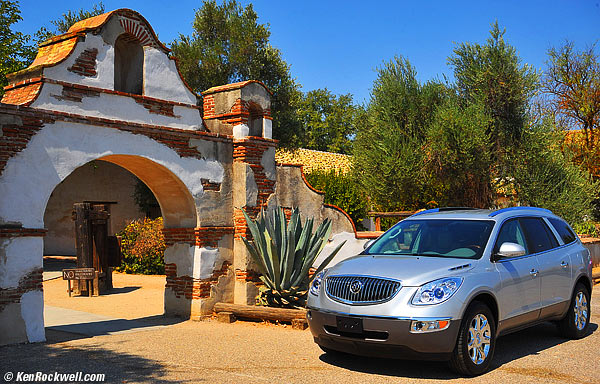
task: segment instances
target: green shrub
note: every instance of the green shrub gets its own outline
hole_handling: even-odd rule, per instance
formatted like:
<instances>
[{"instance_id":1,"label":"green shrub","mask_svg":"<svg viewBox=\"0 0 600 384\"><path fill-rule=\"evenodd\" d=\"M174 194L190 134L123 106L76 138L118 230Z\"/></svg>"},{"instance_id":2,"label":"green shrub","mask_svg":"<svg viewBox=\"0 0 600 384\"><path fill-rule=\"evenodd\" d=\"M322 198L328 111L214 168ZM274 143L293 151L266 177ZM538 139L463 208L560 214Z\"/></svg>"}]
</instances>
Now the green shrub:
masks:
<instances>
[{"instance_id":1,"label":"green shrub","mask_svg":"<svg viewBox=\"0 0 600 384\"><path fill-rule=\"evenodd\" d=\"M165 246L164 237L162 232L163 226L163 219L160 217L154 220L146 218L133 221L117 235L122 237L121 244L121 250L123 254L123 260L121 266L115 269L118 271L133 274L164 274L165 270L164 257Z\"/></svg>"},{"instance_id":2,"label":"green shrub","mask_svg":"<svg viewBox=\"0 0 600 384\"><path fill-rule=\"evenodd\" d=\"M342 173L335 170L326 171L320 170L315 170L305 175L307 180L311 186L325 193L324 203L334 205L344 210L351 217L357 228L361 227L361 221L366 217L368 200L365 195L360 192L357 185L351 175Z\"/></svg>"},{"instance_id":3,"label":"green shrub","mask_svg":"<svg viewBox=\"0 0 600 384\"><path fill-rule=\"evenodd\" d=\"M600 227L599 229L600 224L590 221L585 221L587 222L574 223L572 226L575 232L579 235L585 235L597 238L600 238Z\"/></svg>"}]
</instances>

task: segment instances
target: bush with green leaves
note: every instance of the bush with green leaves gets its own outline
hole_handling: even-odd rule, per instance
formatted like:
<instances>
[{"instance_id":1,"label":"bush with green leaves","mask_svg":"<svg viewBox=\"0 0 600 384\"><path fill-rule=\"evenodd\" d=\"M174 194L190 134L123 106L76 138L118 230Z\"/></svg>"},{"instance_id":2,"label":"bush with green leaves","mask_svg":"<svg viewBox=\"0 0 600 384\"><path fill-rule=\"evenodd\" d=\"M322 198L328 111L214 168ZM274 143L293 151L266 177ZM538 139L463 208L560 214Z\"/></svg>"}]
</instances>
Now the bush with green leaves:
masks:
<instances>
[{"instance_id":1,"label":"bush with green leaves","mask_svg":"<svg viewBox=\"0 0 600 384\"><path fill-rule=\"evenodd\" d=\"M154 220L146 218L134 220L117 235L121 237L121 249L123 256L122 265L115 270L131 274L165 274L164 252L166 247L162 231L163 227L163 219L160 217Z\"/></svg>"},{"instance_id":2,"label":"bush with green leaves","mask_svg":"<svg viewBox=\"0 0 600 384\"><path fill-rule=\"evenodd\" d=\"M324 203L334 205L344 210L351 218L357 227L360 228L362 220L366 217L368 205L368 201L365 195L359 189L354 179L350 174L346 174L333 170L326 171L322 170L315 170L304 175L311 186L325 193L324 198Z\"/></svg>"},{"instance_id":3,"label":"bush with green leaves","mask_svg":"<svg viewBox=\"0 0 600 384\"><path fill-rule=\"evenodd\" d=\"M521 145L513 150L507 157L510 168L509 173L512 177L515 190L521 204L541 207L549 209L572 224L582 223L592 217L592 201L597 198L598 182L593 182L587 172L572 162L568 150L561 147L562 141L562 134L556 131L553 125L549 121L538 124L534 124L528 129L523 131Z\"/></svg>"},{"instance_id":4,"label":"bush with green leaves","mask_svg":"<svg viewBox=\"0 0 600 384\"><path fill-rule=\"evenodd\" d=\"M309 271L317 257L327 243L332 229L332 224L329 218L320 223L313 234L314 218L307 218L303 225L298 208L294 209L288 222L283 208L279 207L267 212L262 209L254 221L243 211L252 239L242 238L261 275L260 279L265 285L260 287L256 305L293 308L301 308L305 306L310 280ZM331 252L317 268L312 277L316 275L325 268L345 243L345 240Z\"/></svg>"},{"instance_id":5,"label":"bush with green leaves","mask_svg":"<svg viewBox=\"0 0 600 384\"><path fill-rule=\"evenodd\" d=\"M504 30L494 23L485 44L471 43L458 44L448 61L453 68L455 83L434 81L419 83L416 72L407 59L397 57L382 66L374 83L370 103L359 127L353 147L353 165L360 187L369 197L374 209L384 211L411 210L439 206L469 206L481 208L493 208L503 190L515 191L514 203L548 208L574 224L594 218L592 203L597 197L597 186L587 172L575 165L568 148L562 145L553 122L540 120L532 111L532 100L539 88L539 76L533 68L521 61L516 50L504 40Z\"/></svg>"}]
</instances>

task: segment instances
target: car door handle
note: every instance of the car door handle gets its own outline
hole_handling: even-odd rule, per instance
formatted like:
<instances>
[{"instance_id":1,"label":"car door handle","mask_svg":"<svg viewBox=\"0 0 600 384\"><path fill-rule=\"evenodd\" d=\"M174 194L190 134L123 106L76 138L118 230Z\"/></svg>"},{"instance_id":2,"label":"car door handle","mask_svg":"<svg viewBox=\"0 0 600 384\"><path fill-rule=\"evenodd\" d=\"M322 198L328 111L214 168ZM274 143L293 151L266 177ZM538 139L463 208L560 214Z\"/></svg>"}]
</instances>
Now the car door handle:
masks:
<instances>
[{"instance_id":1,"label":"car door handle","mask_svg":"<svg viewBox=\"0 0 600 384\"><path fill-rule=\"evenodd\" d=\"M569 265L570 264L564 261L562 261L560 265L561 265L562 268L567 268Z\"/></svg>"},{"instance_id":2,"label":"car door handle","mask_svg":"<svg viewBox=\"0 0 600 384\"><path fill-rule=\"evenodd\" d=\"M539 271L535 269L531 269L531 271L529 272L532 277L537 277L537 276L539 272Z\"/></svg>"}]
</instances>

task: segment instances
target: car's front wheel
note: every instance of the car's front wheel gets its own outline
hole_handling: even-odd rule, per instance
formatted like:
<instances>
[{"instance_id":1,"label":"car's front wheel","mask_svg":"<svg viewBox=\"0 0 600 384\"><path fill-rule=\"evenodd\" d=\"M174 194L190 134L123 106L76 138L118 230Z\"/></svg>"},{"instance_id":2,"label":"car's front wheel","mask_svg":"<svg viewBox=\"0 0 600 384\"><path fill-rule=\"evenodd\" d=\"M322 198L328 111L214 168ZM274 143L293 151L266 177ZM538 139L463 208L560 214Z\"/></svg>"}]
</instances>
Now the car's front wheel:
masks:
<instances>
[{"instance_id":1,"label":"car's front wheel","mask_svg":"<svg viewBox=\"0 0 600 384\"><path fill-rule=\"evenodd\" d=\"M473 376L481 374L488 370L494 353L496 340L496 329L494 317L490 309L484 304L480 302L475 302L468 307L462 321L456 345L449 363L451 368L458 373L464 375Z\"/></svg>"},{"instance_id":2,"label":"car's front wheel","mask_svg":"<svg viewBox=\"0 0 600 384\"><path fill-rule=\"evenodd\" d=\"M576 286L572 297L570 306L568 311L564 318L559 323L559 327L562 334L566 337L572 339L579 339L586 335L588 329L590 316L590 294L585 285L579 283Z\"/></svg>"}]
</instances>

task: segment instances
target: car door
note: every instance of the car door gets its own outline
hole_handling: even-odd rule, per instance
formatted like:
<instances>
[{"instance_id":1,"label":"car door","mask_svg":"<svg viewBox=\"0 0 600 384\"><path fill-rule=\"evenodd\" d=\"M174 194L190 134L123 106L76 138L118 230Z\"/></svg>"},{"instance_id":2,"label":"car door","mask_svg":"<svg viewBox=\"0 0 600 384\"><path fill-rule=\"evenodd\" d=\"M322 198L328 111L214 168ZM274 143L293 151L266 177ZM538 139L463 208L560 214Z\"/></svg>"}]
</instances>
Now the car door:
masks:
<instances>
[{"instance_id":1,"label":"car door","mask_svg":"<svg viewBox=\"0 0 600 384\"><path fill-rule=\"evenodd\" d=\"M575 245L576 238L566 223L561 220L552 218L543 220L542 224L549 237L553 240L553 249L538 254L537 256L540 267L542 309L541 316L546 317L563 314L569 304L573 288L572 273L572 260L576 255L577 249ZM552 229L548 224L555 228L553 232ZM555 233L559 236L557 239Z\"/></svg>"},{"instance_id":2,"label":"car door","mask_svg":"<svg viewBox=\"0 0 600 384\"><path fill-rule=\"evenodd\" d=\"M525 323L538 320L540 308L540 292L541 286L539 276L539 266L537 258L530 252L523 229L518 219L510 219L503 223L498 234L494 248L495 255L503 242L509 242L519 244L525 248L527 255L513 258L504 258L494 261L501 280L501 288L497 295L501 312L502 329L517 327Z\"/></svg>"}]
</instances>

